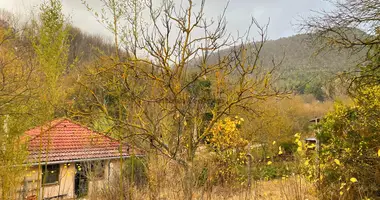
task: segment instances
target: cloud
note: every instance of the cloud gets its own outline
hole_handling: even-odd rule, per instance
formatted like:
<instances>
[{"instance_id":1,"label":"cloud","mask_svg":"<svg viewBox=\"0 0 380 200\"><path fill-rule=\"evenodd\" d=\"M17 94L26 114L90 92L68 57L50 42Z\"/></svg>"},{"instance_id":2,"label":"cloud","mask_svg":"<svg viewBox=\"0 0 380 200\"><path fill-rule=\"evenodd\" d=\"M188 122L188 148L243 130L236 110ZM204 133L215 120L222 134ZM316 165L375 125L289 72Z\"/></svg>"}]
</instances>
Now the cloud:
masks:
<instances>
[{"instance_id":1,"label":"cloud","mask_svg":"<svg viewBox=\"0 0 380 200\"><path fill-rule=\"evenodd\" d=\"M246 30L250 22L252 16L257 19L260 24L266 24L270 18L269 34L268 35L270 39L276 39L280 37L284 37L296 34L298 30L292 25L301 17L306 17L310 15L312 10L331 9L331 5L325 1L321 0L230 0L229 6L226 13L228 24L228 30L233 33L238 31L243 32ZM64 13L70 15L72 23L88 33L104 35L110 35L106 29L100 25L81 2L81 0L62 0L64 11ZM31 9L35 9L42 0L14 0L10 1L0 1L0 8L4 8L12 12L24 14L29 12L27 11ZM228 1L226 0L207 0L205 11L207 17L216 17L221 14ZM87 0L88 4L97 10L101 10L102 4L99 0ZM186 2L185 0L175 0L177 2L175 3ZM194 2L199 4L199 0L195 0Z\"/></svg>"}]
</instances>

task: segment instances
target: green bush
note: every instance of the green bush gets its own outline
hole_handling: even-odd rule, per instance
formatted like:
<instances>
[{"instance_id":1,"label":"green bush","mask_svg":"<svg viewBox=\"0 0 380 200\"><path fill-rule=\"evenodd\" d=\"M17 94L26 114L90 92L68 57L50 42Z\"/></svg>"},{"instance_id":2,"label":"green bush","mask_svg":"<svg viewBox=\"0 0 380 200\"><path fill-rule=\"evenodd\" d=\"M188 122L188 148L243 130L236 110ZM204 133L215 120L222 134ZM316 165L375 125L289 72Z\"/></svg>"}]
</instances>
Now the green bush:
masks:
<instances>
[{"instance_id":1,"label":"green bush","mask_svg":"<svg viewBox=\"0 0 380 200\"><path fill-rule=\"evenodd\" d=\"M297 148L297 145L292 141L288 142L284 142L279 145L283 148L284 154L291 155L292 155L296 152Z\"/></svg>"},{"instance_id":2,"label":"green bush","mask_svg":"<svg viewBox=\"0 0 380 200\"><path fill-rule=\"evenodd\" d=\"M267 180L280 178L291 175L293 167L291 162L276 162L270 165L262 163L261 163L253 169L253 179L258 180Z\"/></svg>"},{"instance_id":3,"label":"green bush","mask_svg":"<svg viewBox=\"0 0 380 200\"><path fill-rule=\"evenodd\" d=\"M336 104L334 110L327 115L319 127L319 132L318 137L322 143L320 155L321 171L321 181L319 182L320 188L323 192L322 199L352 199L377 198L377 193L380 192L380 177L379 173L380 167L380 157L378 156L380 137L380 126L379 122L380 104L380 86L375 86L362 89L360 94L355 97L353 105L348 105Z\"/></svg>"}]
</instances>

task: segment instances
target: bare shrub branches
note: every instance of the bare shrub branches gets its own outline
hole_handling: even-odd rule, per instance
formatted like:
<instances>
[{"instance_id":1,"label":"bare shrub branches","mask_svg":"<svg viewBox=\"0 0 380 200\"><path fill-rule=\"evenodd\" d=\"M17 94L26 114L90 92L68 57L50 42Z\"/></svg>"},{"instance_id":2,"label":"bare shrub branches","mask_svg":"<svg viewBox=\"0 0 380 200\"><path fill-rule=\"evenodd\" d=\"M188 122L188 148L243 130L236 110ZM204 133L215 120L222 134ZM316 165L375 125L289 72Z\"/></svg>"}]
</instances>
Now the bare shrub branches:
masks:
<instances>
[{"instance_id":1,"label":"bare shrub branches","mask_svg":"<svg viewBox=\"0 0 380 200\"><path fill-rule=\"evenodd\" d=\"M380 44L380 40L378 34L380 23L380 3L375 0L349 0L345 1L331 1L335 8L332 12L325 11L317 12L317 16L306 19L304 23L301 25L301 29L311 33L315 33L319 37L326 39L329 45L352 49L365 47L370 49L375 45Z\"/></svg>"},{"instance_id":2,"label":"bare shrub branches","mask_svg":"<svg viewBox=\"0 0 380 200\"><path fill-rule=\"evenodd\" d=\"M114 28L110 29L114 35L115 47L120 45L134 48L124 48L130 51L122 55L121 50L116 57L102 57L92 65L88 65L88 76L81 76L78 80L85 95L87 107L80 111L73 111L80 116L87 112L93 113L84 115L92 117L92 121L103 120L108 121L107 131L115 137L121 140L135 141L138 145L153 152L159 152L163 155L177 162L185 171L185 196L190 197L193 180L192 173L193 161L199 148L211 134L211 130L217 122L230 115L235 108L253 108L248 105L255 101L261 101L281 94L272 87L273 80L271 78L276 65L272 68L263 68L260 53L265 42L268 25L261 26L253 18L246 33L235 38L227 31L225 15L227 6L216 20L206 18L204 11L206 4L205 0L195 2L191 0L186 1L179 5L171 1L165 1L159 5L151 0L145 2L145 9L137 8L134 1L128 1L127 5L134 5L134 12L126 12L132 8L120 6L123 1L109 0L102 0L113 15L106 19ZM250 40L251 29L256 29L259 34L259 40ZM125 13L128 20L124 20L114 13L115 9L120 13ZM126 40L121 33L134 33L133 37L129 35ZM146 18L138 19L143 14ZM129 27L133 29L124 30Z\"/></svg>"}]
</instances>

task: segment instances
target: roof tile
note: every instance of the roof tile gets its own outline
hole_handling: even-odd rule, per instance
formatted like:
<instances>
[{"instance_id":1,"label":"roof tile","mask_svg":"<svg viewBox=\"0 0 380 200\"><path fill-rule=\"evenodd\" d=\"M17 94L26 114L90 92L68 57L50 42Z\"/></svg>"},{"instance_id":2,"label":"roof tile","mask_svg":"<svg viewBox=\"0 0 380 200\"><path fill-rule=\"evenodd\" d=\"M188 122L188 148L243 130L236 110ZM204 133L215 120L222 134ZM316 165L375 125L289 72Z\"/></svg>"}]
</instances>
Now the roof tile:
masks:
<instances>
[{"instance_id":1,"label":"roof tile","mask_svg":"<svg viewBox=\"0 0 380 200\"><path fill-rule=\"evenodd\" d=\"M57 119L43 126L34 128L26 131L26 135L29 136L28 146L29 156L28 161L32 163L66 161L88 159L104 159L113 157L117 157L121 155L124 157L132 154L139 155L143 155L142 151L135 149L128 145L123 145L121 153L119 150L121 143L114 139L97 132L93 131L88 128L83 126L68 119Z\"/></svg>"}]
</instances>

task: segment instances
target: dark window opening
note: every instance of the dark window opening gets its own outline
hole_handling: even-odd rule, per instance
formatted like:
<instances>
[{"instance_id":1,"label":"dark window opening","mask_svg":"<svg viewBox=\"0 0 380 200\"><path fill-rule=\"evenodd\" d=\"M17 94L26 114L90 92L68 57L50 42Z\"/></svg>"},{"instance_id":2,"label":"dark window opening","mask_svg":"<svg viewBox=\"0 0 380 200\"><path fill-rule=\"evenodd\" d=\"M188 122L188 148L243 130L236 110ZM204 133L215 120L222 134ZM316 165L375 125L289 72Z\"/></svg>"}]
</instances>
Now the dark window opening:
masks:
<instances>
[{"instance_id":1,"label":"dark window opening","mask_svg":"<svg viewBox=\"0 0 380 200\"><path fill-rule=\"evenodd\" d=\"M58 183L59 179L59 171L60 167L59 164L55 164L53 165L47 165L43 166L42 175L42 184L53 184Z\"/></svg>"},{"instance_id":2,"label":"dark window opening","mask_svg":"<svg viewBox=\"0 0 380 200\"><path fill-rule=\"evenodd\" d=\"M86 196L88 192L88 178L86 177L86 173L82 167L82 164L80 163L76 163L75 165L76 169L75 180L75 194L77 198Z\"/></svg>"}]
</instances>

